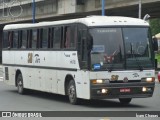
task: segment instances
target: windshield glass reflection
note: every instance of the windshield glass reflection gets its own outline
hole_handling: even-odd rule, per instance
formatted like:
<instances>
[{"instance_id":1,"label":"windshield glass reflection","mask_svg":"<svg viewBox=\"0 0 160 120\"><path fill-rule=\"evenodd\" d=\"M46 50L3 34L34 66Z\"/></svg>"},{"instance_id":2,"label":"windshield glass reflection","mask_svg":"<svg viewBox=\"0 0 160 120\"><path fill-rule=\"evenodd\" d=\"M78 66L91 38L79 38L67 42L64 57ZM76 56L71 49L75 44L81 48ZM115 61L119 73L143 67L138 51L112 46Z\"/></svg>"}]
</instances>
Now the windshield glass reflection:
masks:
<instances>
[{"instance_id":1,"label":"windshield glass reflection","mask_svg":"<svg viewBox=\"0 0 160 120\"><path fill-rule=\"evenodd\" d=\"M133 68L137 67L137 66L141 68L141 69L149 67L152 67L151 54L151 47L149 43L150 43L150 38L149 34L148 29L144 28L123 28L123 32L125 45L126 55L126 67L129 68Z\"/></svg>"},{"instance_id":2,"label":"windshield glass reflection","mask_svg":"<svg viewBox=\"0 0 160 120\"><path fill-rule=\"evenodd\" d=\"M151 58L151 47L149 43L151 42L150 35L148 28L92 28L94 29L90 29L90 35L92 36L93 42L93 47L91 53L91 64L92 70L108 70L108 71L124 69L138 69L142 70L148 68L153 67L153 64Z\"/></svg>"}]
</instances>

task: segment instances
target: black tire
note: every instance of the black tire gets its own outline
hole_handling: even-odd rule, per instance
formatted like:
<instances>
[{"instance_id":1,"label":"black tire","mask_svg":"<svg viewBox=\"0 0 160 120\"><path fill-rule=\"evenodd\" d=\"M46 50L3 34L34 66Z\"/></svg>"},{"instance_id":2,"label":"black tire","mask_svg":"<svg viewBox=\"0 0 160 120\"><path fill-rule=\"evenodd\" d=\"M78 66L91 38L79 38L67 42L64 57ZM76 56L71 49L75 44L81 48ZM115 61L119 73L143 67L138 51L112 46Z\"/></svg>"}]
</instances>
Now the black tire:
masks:
<instances>
[{"instance_id":1,"label":"black tire","mask_svg":"<svg viewBox=\"0 0 160 120\"><path fill-rule=\"evenodd\" d=\"M131 102L132 98L119 98L120 103L124 105L127 105Z\"/></svg>"},{"instance_id":2,"label":"black tire","mask_svg":"<svg viewBox=\"0 0 160 120\"><path fill-rule=\"evenodd\" d=\"M26 91L25 90L23 84L23 79L22 74L19 74L17 78L17 89L19 94L25 94Z\"/></svg>"},{"instance_id":3,"label":"black tire","mask_svg":"<svg viewBox=\"0 0 160 120\"><path fill-rule=\"evenodd\" d=\"M74 105L78 104L79 103L79 99L77 98L76 89L75 83L74 80L71 80L68 85L67 89L68 99L69 97L69 102Z\"/></svg>"}]
</instances>

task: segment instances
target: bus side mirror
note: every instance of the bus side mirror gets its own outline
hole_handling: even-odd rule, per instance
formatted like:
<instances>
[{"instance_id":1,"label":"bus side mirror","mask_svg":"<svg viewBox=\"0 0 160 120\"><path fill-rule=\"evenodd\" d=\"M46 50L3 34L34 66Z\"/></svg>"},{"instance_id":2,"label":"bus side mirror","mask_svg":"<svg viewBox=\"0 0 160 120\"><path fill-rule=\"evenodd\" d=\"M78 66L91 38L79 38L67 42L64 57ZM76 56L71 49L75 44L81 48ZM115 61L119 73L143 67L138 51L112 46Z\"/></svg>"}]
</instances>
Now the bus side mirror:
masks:
<instances>
[{"instance_id":1,"label":"bus side mirror","mask_svg":"<svg viewBox=\"0 0 160 120\"><path fill-rule=\"evenodd\" d=\"M155 38L153 38L153 47L154 51L158 51L158 40Z\"/></svg>"}]
</instances>

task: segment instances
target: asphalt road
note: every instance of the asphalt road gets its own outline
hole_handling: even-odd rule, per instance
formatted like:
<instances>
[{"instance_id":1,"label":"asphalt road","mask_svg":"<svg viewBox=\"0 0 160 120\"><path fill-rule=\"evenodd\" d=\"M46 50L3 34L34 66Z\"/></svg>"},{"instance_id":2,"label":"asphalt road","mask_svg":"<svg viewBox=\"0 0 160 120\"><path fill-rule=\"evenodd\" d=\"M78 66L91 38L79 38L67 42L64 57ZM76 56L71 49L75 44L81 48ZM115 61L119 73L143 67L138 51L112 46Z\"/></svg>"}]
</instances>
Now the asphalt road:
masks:
<instances>
[{"instance_id":1,"label":"asphalt road","mask_svg":"<svg viewBox=\"0 0 160 120\"><path fill-rule=\"evenodd\" d=\"M130 105L128 105L124 106L120 104L118 100L94 100L90 101L84 100L81 105L72 105L68 102L68 98L64 96L46 93L34 91L30 91L27 95L21 95L17 93L17 89L13 86L9 86L5 84L1 81L0 84L0 111L160 111L160 84L156 83L155 91L153 97L149 98L143 98L133 99L133 100ZM94 118L76 118L76 120L121 120L118 118L109 118L98 117ZM72 120L75 118L68 118L68 120ZM122 118L122 120L127 120L127 118ZM61 118L57 118L57 120L61 120ZM145 118L140 118L140 120L142 120ZM154 118L154 120L159 120L156 118ZM130 120L134 119L136 118L132 118ZM56 119L55 117L54 120Z\"/></svg>"},{"instance_id":2,"label":"asphalt road","mask_svg":"<svg viewBox=\"0 0 160 120\"><path fill-rule=\"evenodd\" d=\"M118 100L94 100L90 101L84 100L81 105L71 105L68 101L68 97L63 96L59 95L52 94L34 91L30 91L27 95L21 95L17 93L17 88L13 86L9 86L5 84L2 82L0 82L0 111L15 111L13 110L20 111L39 111L37 110L44 111L122 111L120 110L127 111L135 111L139 110L144 111L148 110L153 111L159 111L160 109L160 84L157 83L155 89L155 91L153 97L149 98L141 98L133 99L130 105L124 106L120 104Z\"/></svg>"}]
</instances>

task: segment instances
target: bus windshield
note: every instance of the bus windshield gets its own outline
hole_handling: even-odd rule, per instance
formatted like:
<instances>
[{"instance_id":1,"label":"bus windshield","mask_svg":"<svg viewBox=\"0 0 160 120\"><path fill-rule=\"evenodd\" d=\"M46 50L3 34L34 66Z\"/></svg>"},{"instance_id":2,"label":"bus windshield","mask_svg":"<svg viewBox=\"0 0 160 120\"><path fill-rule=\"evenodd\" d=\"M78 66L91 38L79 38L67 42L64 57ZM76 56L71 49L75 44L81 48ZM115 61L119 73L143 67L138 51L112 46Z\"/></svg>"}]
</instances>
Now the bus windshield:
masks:
<instances>
[{"instance_id":1,"label":"bus windshield","mask_svg":"<svg viewBox=\"0 0 160 120\"><path fill-rule=\"evenodd\" d=\"M93 40L93 47L91 51L91 66L92 70L107 70L111 71L113 70L134 69L140 69L138 70L148 69L154 67L153 59L152 50L152 44L151 35L150 31L148 27L128 27L122 28L91 28L89 31L91 36Z\"/></svg>"}]
</instances>

